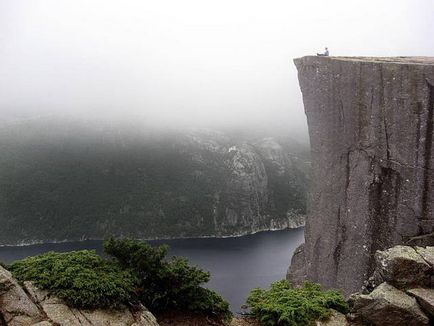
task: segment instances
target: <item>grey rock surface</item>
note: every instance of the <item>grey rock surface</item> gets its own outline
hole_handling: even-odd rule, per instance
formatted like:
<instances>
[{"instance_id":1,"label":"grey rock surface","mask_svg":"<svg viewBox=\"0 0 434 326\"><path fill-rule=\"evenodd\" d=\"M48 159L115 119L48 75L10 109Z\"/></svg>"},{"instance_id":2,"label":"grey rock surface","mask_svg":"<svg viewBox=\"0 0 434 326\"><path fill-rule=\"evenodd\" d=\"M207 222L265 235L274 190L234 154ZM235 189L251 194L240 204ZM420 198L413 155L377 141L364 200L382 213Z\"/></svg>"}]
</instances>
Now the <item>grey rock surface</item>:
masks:
<instances>
[{"instance_id":1,"label":"grey rock surface","mask_svg":"<svg viewBox=\"0 0 434 326\"><path fill-rule=\"evenodd\" d=\"M425 247L427 248L421 247L416 247L414 248L419 255L432 267L434 267L434 247L430 246Z\"/></svg>"},{"instance_id":2,"label":"grey rock surface","mask_svg":"<svg viewBox=\"0 0 434 326\"><path fill-rule=\"evenodd\" d=\"M308 213L305 236L305 258L307 278L328 287L344 289L345 295L357 291L374 270L374 253L397 244L428 245L433 242L434 227L433 128L434 102L434 58L386 58L304 57L295 59L308 122L311 145L312 181L308 202Z\"/></svg>"},{"instance_id":3,"label":"grey rock surface","mask_svg":"<svg viewBox=\"0 0 434 326\"><path fill-rule=\"evenodd\" d=\"M415 289L411 289L407 290L407 293L412 296L416 298L417 301L425 312L427 314L432 318L434 317L434 289L430 288L413 288Z\"/></svg>"},{"instance_id":4,"label":"grey rock surface","mask_svg":"<svg viewBox=\"0 0 434 326\"><path fill-rule=\"evenodd\" d=\"M364 323L381 326L394 326L405 325L410 326L425 325L429 325L429 319L420 308L414 298L386 283L383 283L368 295L359 295L354 298L354 308L360 316Z\"/></svg>"},{"instance_id":5,"label":"grey rock surface","mask_svg":"<svg viewBox=\"0 0 434 326\"><path fill-rule=\"evenodd\" d=\"M67 305L60 299L54 296L50 296L47 291L38 289L30 282L24 282L24 286L27 292L34 301L42 310L44 314L49 321L57 325L74 326L158 326L156 319L142 304L137 310L133 311L127 307L121 309L115 310L100 309L90 310L72 308Z\"/></svg>"},{"instance_id":6,"label":"grey rock surface","mask_svg":"<svg viewBox=\"0 0 434 326\"><path fill-rule=\"evenodd\" d=\"M24 289L20 286L7 270L0 266L0 326L49 326L53 325L70 326L159 326L154 316L142 305L133 309L126 307L116 310L107 310L101 309L89 310L72 308L68 306L60 299L54 296L50 295L47 291L39 289L30 282L24 282Z\"/></svg>"},{"instance_id":7,"label":"grey rock surface","mask_svg":"<svg viewBox=\"0 0 434 326\"><path fill-rule=\"evenodd\" d=\"M433 272L431 267L416 250L408 246L398 245L383 251L377 251L375 255L376 265L374 274L378 274L378 278L398 288L408 288L412 286L429 286ZM426 254L431 251L425 249Z\"/></svg>"},{"instance_id":8,"label":"grey rock surface","mask_svg":"<svg viewBox=\"0 0 434 326\"><path fill-rule=\"evenodd\" d=\"M31 300L24 291L18 284L9 271L0 266L0 324L4 323L9 326L26 326L34 324L42 320L43 316L38 309L38 308Z\"/></svg>"},{"instance_id":9,"label":"grey rock surface","mask_svg":"<svg viewBox=\"0 0 434 326\"><path fill-rule=\"evenodd\" d=\"M147 308L142 305L140 305L138 310L132 312L133 315L135 319L135 323L134 323L130 326L159 326L155 317Z\"/></svg>"},{"instance_id":10,"label":"grey rock surface","mask_svg":"<svg viewBox=\"0 0 434 326\"><path fill-rule=\"evenodd\" d=\"M305 220L305 206L297 207L300 202L304 203L303 196L306 192L307 177L309 168L307 159L290 152L288 143L269 137L259 139L252 141L241 140L235 142L222 135L193 133L184 144L186 153L195 148L193 159L197 164L208 166L218 164L223 171L221 187L216 187L213 197L213 208L212 212L213 230L212 234L217 236L242 235L268 230L277 230L304 226ZM282 210L282 203L279 198L288 198L288 207Z\"/></svg>"},{"instance_id":11,"label":"grey rock surface","mask_svg":"<svg viewBox=\"0 0 434 326\"><path fill-rule=\"evenodd\" d=\"M304 243L299 246L295 250L291 260L290 266L287 272L286 278L295 286L300 286L306 279L306 269L304 251Z\"/></svg>"},{"instance_id":12,"label":"grey rock surface","mask_svg":"<svg viewBox=\"0 0 434 326\"><path fill-rule=\"evenodd\" d=\"M316 321L315 324L317 326L348 326L350 325L346 318L344 314L340 313L337 311L333 310L332 315L328 320L322 321Z\"/></svg>"}]
</instances>

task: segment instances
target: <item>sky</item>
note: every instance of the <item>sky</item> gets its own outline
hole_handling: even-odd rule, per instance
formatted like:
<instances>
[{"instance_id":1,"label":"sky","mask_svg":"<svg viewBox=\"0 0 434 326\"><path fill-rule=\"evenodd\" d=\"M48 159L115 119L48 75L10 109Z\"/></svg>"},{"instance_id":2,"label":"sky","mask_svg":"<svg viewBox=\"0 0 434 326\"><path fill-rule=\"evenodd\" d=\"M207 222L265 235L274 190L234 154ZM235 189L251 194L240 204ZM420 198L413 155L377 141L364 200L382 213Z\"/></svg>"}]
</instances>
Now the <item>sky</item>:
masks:
<instances>
[{"instance_id":1,"label":"sky","mask_svg":"<svg viewBox=\"0 0 434 326\"><path fill-rule=\"evenodd\" d=\"M247 0L160 0L156 1L74 0L0 0L0 112L3 119L37 117L51 114L103 118L135 119L163 128L169 126L185 126L287 129L302 133L306 133L306 121L293 58L317 53L328 46L331 55L354 56L404 56L411 55L434 56L434 0L342 0L265 1Z\"/></svg>"}]
</instances>

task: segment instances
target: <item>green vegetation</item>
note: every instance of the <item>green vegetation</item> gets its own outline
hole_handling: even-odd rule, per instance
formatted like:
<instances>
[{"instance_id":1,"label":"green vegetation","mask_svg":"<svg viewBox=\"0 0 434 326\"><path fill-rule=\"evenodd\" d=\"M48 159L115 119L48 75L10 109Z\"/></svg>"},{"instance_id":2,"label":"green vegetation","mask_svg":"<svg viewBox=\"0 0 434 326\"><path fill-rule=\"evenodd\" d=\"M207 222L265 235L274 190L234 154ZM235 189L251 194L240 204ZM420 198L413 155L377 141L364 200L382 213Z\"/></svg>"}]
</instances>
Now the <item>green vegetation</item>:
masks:
<instances>
[{"instance_id":1,"label":"green vegetation","mask_svg":"<svg viewBox=\"0 0 434 326\"><path fill-rule=\"evenodd\" d=\"M138 298L142 302L152 311L162 311L174 308L182 310L189 310L213 315L225 320L230 318L229 304L221 297L213 291L200 286L210 280L210 274L197 267L189 265L187 259L176 257L166 260L167 247L163 246L157 247L153 247L146 243L127 239L117 240L112 238L104 242L104 248L105 252L116 259L124 268L134 270L138 278L137 291Z\"/></svg>"},{"instance_id":2,"label":"green vegetation","mask_svg":"<svg viewBox=\"0 0 434 326\"><path fill-rule=\"evenodd\" d=\"M17 261L8 267L15 277L21 282L28 280L33 281L39 288L48 290L64 300L71 306L82 308L116 308L123 304L134 301L139 301L146 305L153 312L164 311L172 308L202 313L225 320L230 318L229 304L214 291L202 287L210 278L210 274L197 267L189 265L187 259L176 257L166 258L168 248L164 246L153 247L144 242L126 239L118 240L111 238L104 242L104 251L112 258L104 260L93 251L79 251L64 253L51 252Z\"/></svg>"},{"instance_id":3,"label":"green vegetation","mask_svg":"<svg viewBox=\"0 0 434 326\"><path fill-rule=\"evenodd\" d=\"M121 269L117 263L104 260L93 251L84 250L64 253L51 252L41 255L27 258L16 262L8 268L18 280L22 282L27 280L31 280L40 288L48 290L67 302L71 306L82 308L96 308L100 307L109 308L115 308L122 304L127 302L133 296L133 290L136 279L133 273L125 269Z\"/></svg>"},{"instance_id":4,"label":"green vegetation","mask_svg":"<svg viewBox=\"0 0 434 326\"><path fill-rule=\"evenodd\" d=\"M229 210L241 215L251 208L253 197L249 191L242 188L234 173L228 148L243 143L249 144L250 151L256 154L245 158L246 162L254 158L265 165L268 182L267 200L260 200L258 209L264 228L271 219L285 221L289 211L301 214L305 213L306 173L306 156L301 149L293 147L290 141L279 140L285 156L283 175L277 162L265 154L266 150L252 137L233 137L229 135L173 132L163 135L132 128L128 131L105 126L98 128L84 124L72 123L65 125L44 121L39 125L35 122L0 129L0 244L10 244L40 240L76 240L84 238L101 239L111 234L140 238L185 237L211 236L222 232L228 234L250 229L250 225L228 225L226 218Z\"/></svg>"},{"instance_id":5,"label":"green vegetation","mask_svg":"<svg viewBox=\"0 0 434 326\"><path fill-rule=\"evenodd\" d=\"M274 325L291 326L298 326L309 325L316 320L323 320L329 318L331 314L331 308L343 313L349 312L349 307L342 295L336 291L322 291L320 285L310 282L305 282L303 286L299 288L294 288L287 280L282 280L272 284L270 289L266 290L258 288L252 290L247 300L253 314L265 325L270 326Z\"/></svg>"}]
</instances>

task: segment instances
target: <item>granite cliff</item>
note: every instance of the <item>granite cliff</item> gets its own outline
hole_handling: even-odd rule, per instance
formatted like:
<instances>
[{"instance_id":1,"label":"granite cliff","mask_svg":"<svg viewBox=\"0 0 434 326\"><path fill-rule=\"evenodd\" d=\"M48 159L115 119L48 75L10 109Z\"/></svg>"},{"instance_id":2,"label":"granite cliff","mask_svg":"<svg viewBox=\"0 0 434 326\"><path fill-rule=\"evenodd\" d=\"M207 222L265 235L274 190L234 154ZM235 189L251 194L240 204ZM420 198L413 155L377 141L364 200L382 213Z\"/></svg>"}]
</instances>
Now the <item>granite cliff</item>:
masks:
<instances>
[{"instance_id":1,"label":"granite cliff","mask_svg":"<svg viewBox=\"0 0 434 326\"><path fill-rule=\"evenodd\" d=\"M311 143L312 181L308 202L308 215L306 224L305 245L296 252L287 277L297 282L305 278L321 283L327 287L340 288L347 294L358 291L374 269L374 253L397 244L418 245L429 245L434 243L433 115L434 111L434 58L410 57L386 58L351 57L304 57L295 60L307 118Z\"/></svg>"}]
</instances>

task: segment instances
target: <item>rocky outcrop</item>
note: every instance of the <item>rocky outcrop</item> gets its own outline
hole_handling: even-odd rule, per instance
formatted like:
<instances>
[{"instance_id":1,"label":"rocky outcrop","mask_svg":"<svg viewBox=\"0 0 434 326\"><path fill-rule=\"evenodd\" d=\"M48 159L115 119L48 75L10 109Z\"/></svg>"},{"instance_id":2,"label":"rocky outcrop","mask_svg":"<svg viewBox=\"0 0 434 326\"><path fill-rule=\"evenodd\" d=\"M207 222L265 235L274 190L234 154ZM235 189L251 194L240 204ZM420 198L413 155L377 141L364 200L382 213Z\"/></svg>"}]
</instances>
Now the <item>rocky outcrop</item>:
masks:
<instances>
[{"instance_id":1,"label":"rocky outcrop","mask_svg":"<svg viewBox=\"0 0 434 326\"><path fill-rule=\"evenodd\" d=\"M431 279L434 274L432 268L413 247L399 245L383 251L378 251L375 255L375 259L376 267L373 275L370 279L374 286L379 283L386 282L398 288L406 288L414 286L429 286L431 282Z\"/></svg>"},{"instance_id":2,"label":"rocky outcrop","mask_svg":"<svg viewBox=\"0 0 434 326\"><path fill-rule=\"evenodd\" d=\"M397 244L428 245L434 242L434 179L432 173L434 167L433 150L434 86L434 58L357 58L335 57L304 57L295 59L308 123L311 143L312 181L308 203L308 213L305 236L306 241L304 252L307 278L328 287L343 289L346 295L359 290L363 283L371 274L375 265L374 253Z\"/></svg>"},{"instance_id":3,"label":"rocky outcrop","mask_svg":"<svg viewBox=\"0 0 434 326\"><path fill-rule=\"evenodd\" d=\"M0 266L0 325L3 323L9 326L32 325L43 320L43 315L39 310L35 303L30 299L22 288L18 284L9 271Z\"/></svg>"},{"instance_id":4,"label":"rocky outcrop","mask_svg":"<svg viewBox=\"0 0 434 326\"><path fill-rule=\"evenodd\" d=\"M386 283L383 283L367 295L360 295L355 298L354 309L362 318L364 322L374 325L389 326L407 325L406 326L420 326L429 324L429 319L420 308L415 299L405 293Z\"/></svg>"},{"instance_id":5,"label":"rocky outcrop","mask_svg":"<svg viewBox=\"0 0 434 326\"><path fill-rule=\"evenodd\" d=\"M375 266L373 275L366 281L362 292L351 295L349 301L352 307L351 320L359 324L365 324L383 326L416 325L432 325L434 321L434 268L428 261L434 254L434 247L412 247L399 245L389 249L377 252L375 256Z\"/></svg>"},{"instance_id":6,"label":"rocky outcrop","mask_svg":"<svg viewBox=\"0 0 434 326\"><path fill-rule=\"evenodd\" d=\"M414 288L416 289L411 289L407 291L408 294L416 298L417 301L423 309L431 319L434 319L434 289L430 288Z\"/></svg>"},{"instance_id":7,"label":"rocky outcrop","mask_svg":"<svg viewBox=\"0 0 434 326\"><path fill-rule=\"evenodd\" d=\"M225 148L221 154L226 172L222 189L216 189L213 215L215 234L220 236L231 235L240 235L269 230L278 230L303 226L305 222L304 207L297 206L300 200L285 200L287 203L281 203L279 198L301 193L305 181L291 179L296 177L298 168L306 163L293 164L291 159L279 143L272 139L268 138L256 144L251 144L244 142ZM282 185L277 184L282 178ZM286 206L284 210L280 208Z\"/></svg>"},{"instance_id":8,"label":"rocky outcrop","mask_svg":"<svg viewBox=\"0 0 434 326\"><path fill-rule=\"evenodd\" d=\"M14 280L8 271L0 266L0 325L5 326L52 326L56 325L67 326L158 326L156 319L146 308L141 305L136 307L126 307L116 310L106 310L102 309L90 310L78 309L69 307L60 299L51 295L46 291L38 289L30 282L24 282L24 289Z\"/></svg>"}]
</instances>

